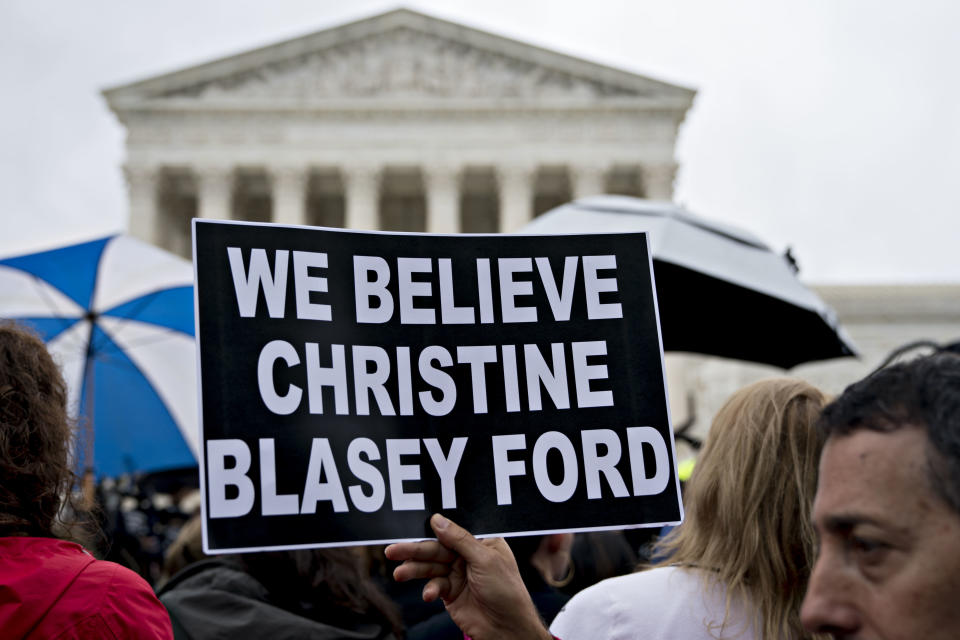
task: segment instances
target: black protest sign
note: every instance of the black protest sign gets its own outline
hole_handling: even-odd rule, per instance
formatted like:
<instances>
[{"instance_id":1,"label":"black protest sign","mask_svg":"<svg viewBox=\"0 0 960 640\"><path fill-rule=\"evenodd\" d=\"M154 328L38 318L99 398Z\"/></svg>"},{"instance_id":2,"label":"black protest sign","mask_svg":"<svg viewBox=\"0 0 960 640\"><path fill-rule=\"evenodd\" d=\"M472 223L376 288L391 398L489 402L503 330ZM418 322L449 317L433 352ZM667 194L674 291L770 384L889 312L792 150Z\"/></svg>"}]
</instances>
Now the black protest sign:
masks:
<instances>
[{"instance_id":1,"label":"black protest sign","mask_svg":"<svg viewBox=\"0 0 960 640\"><path fill-rule=\"evenodd\" d=\"M478 535L613 528L678 522L681 514L648 243L644 234L603 234L584 236L445 236L359 232L195 220L194 243L202 415L205 546L211 552L381 542L429 537L428 517L439 510Z\"/></svg>"}]
</instances>

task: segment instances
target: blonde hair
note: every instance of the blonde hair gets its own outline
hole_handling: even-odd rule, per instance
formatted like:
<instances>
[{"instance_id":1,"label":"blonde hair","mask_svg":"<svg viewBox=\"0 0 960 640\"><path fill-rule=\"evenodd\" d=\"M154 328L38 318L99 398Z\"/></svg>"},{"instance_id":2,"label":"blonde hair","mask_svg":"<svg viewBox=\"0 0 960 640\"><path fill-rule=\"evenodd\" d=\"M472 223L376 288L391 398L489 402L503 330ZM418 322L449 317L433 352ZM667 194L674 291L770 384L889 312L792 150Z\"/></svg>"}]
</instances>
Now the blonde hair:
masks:
<instances>
[{"instance_id":1,"label":"blonde hair","mask_svg":"<svg viewBox=\"0 0 960 640\"><path fill-rule=\"evenodd\" d=\"M827 400L821 391L800 380L774 379L755 383L735 393L718 412L685 492L685 523L658 545L657 555L668 558L662 563L702 568L707 587L716 582L726 587L726 613L723 622L710 625L711 630L725 627L732 602L742 602L753 616L753 626L762 638L813 638L802 630L799 612L816 551L810 512L816 487L818 463L823 440L813 425Z\"/></svg>"}]
</instances>

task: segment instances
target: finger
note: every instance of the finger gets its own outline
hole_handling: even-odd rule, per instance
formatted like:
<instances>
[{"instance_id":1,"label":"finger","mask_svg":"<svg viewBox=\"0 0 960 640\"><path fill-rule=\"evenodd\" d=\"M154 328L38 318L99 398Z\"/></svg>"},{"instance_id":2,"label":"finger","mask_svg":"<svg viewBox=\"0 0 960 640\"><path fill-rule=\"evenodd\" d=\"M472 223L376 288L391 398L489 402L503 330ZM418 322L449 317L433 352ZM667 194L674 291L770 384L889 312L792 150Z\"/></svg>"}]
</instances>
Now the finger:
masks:
<instances>
[{"instance_id":1,"label":"finger","mask_svg":"<svg viewBox=\"0 0 960 640\"><path fill-rule=\"evenodd\" d=\"M395 581L402 582L414 579L432 578L443 576L447 576L451 570L450 564L442 563L419 562L413 561L405 561L403 564L395 568L393 574Z\"/></svg>"},{"instance_id":2,"label":"finger","mask_svg":"<svg viewBox=\"0 0 960 640\"><path fill-rule=\"evenodd\" d=\"M476 563L486 556L486 547L465 529L439 514L434 514L430 520L430 524L437 536L440 543L458 553L469 563Z\"/></svg>"},{"instance_id":3,"label":"finger","mask_svg":"<svg viewBox=\"0 0 960 640\"><path fill-rule=\"evenodd\" d=\"M507 561L511 566L517 566L516 560L511 548L504 538L500 537L495 538L484 538L481 542L485 547L492 550Z\"/></svg>"},{"instance_id":4,"label":"finger","mask_svg":"<svg viewBox=\"0 0 960 640\"><path fill-rule=\"evenodd\" d=\"M388 559L395 561L402 561L411 560L443 563L452 561L456 558L456 554L446 547L436 541L423 541L425 542L401 543L390 544L385 550L385 554Z\"/></svg>"},{"instance_id":5,"label":"finger","mask_svg":"<svg viewBox=\"0 0 960 640\"><path fill-rule=\"evenodd\" d=\"M440 598L445 600L449 597L451 590L451 585L449 579L445 577L436 577L427 582L422 593L422 599L426 602L432 602Z\"/></svg>"}]
</instances>

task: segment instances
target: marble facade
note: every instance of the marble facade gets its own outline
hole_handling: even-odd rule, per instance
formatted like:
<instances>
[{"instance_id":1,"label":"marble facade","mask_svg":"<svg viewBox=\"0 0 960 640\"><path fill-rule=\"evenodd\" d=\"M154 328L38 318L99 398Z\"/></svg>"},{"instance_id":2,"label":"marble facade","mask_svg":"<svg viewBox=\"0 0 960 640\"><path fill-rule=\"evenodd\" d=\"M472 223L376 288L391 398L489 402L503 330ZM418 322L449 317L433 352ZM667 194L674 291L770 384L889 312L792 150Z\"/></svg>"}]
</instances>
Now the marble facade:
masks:
<instances>
[{"instance_id":1,"label":"marble facade","mask_svg":"<svg viewBox=\"0 0 960 640\"><path fill-rule=\"evenodd\" d=\"M513 231L552 206L582 196L610 192L667 200L672 199L676 132L692 103L693 90L589 62L407 10L401 9L299 38L105 91L107 102L128 131L126 171L130 206L130 230L135 236L188 256L190 217L445 233Z\"/></svg>"}]
</instances>

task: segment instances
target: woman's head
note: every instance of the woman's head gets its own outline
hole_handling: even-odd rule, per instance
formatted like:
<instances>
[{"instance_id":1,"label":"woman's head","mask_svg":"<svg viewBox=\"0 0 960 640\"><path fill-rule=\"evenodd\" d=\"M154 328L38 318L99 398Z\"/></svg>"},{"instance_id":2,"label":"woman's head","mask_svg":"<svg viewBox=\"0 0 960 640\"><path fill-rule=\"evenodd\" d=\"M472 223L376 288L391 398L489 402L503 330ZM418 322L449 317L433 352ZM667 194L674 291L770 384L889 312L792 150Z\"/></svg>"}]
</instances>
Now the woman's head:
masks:
<instances>
[{"instance_id":1,"label":"woman's head","mask_svg":"<svg viewBox=\"0 0 960 640\"><path fill-rule=\"evenodd\" d=\"M27 330L13 323L1 323L0 328L0 535L22 535L53 536L58 522L63 499L72 487L74 478L69 459L72 431L66 408L67 396L66 386L58 368L41 340Z\"/></svg>"},{"instance_id":2,"label":"woman's head","mask_svg":"<svg viewBox=\"0 0 960 640\"><path fill-rule=\"evenodd\" d=\"M820 391L805 382L788 379L773 379L756 383L736 392L718 412L685 492L686 521L663 546L670 555L668 562L694 565L707 569L727 586L730 596L740 595L756 607L762 637L800 637L799 608L814 557L814 536L809 513L816 487L818 459L824 442L814 425L826 399Z\"/></svg>"}]
</instances>

